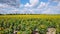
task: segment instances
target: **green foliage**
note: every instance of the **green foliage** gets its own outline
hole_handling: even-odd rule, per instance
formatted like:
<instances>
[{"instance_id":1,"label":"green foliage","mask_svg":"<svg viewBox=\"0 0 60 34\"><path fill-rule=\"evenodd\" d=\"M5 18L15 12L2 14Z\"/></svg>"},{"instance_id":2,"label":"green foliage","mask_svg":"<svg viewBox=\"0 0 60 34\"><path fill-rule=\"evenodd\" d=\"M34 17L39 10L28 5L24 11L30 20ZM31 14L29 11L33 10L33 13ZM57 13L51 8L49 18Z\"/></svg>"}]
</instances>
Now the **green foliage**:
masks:
<instances>
[{"instance_id":1,"label":"green foliage","mask_svg":"<svg viewBox=\"0 0 60 34\"><path fill-rule=\"evenodd\" d=\"M46 31L48 27L55 27L57 31L57 34L59 34L60 32L60 26L59 28L60 24L60 18L51 19L53 18L50 19L50 18L45 19L39 18L40 19L36 18L31 19L33 18L22 19L24 18L15 19L17 18L11 18L5 19L7 18L3 18L1 19L0 20L0 33L3 34L13 34L14 30L19 32L16 33L21 34L31 34L32 31L35 30L36 27L38 29L40 33L45 34L46 34Z\"/></svg>"}]
</instances>

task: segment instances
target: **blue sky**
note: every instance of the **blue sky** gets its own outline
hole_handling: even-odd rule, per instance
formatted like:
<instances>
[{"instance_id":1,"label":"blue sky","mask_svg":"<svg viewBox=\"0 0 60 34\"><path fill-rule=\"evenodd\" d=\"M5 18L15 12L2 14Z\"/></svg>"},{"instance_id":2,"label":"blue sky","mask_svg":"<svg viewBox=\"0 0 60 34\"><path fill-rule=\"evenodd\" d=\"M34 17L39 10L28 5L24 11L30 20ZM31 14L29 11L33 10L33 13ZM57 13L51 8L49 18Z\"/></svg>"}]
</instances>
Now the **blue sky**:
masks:
<instances>
[{"instance_id":1,"label":"blue sky","mask_svg":"<svg viewBox=\"0 0 60 34\"><path fill-rule=\"evenodd\" d=\"M0 14L8 14L12 13L13 14L17 13L22 14L60 14L60 0L0 0Z\"/></svg>"},{"instance_id":2,"label":"blue sky","mask_svg":"<svg viewBox=\"0 0 60 34\"><path fill-rule=\"evenodd\" d=\"M29 3L29 0L20 0L20 3L23 4Z\"/></svg>"}]
</instances>

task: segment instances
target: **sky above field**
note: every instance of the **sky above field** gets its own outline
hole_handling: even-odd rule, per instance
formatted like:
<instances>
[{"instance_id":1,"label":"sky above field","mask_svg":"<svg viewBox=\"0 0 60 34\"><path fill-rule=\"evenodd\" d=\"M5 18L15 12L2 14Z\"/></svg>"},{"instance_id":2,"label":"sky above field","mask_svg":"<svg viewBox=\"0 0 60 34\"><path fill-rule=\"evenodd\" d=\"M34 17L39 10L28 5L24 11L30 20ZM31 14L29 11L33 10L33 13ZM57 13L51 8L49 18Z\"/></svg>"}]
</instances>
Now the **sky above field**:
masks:
<instances>
[{"instance_id":1,"label":"sky above field","mask_svg":"<svg viewBox=\"0 0 60 34\"><path fill-rule=\"evenodd\" d=\"M9 13L16 14L14 13L21 14L60 14L60 0L0 0L0 14L11 14Z\"/></svg>"}]
</instances>

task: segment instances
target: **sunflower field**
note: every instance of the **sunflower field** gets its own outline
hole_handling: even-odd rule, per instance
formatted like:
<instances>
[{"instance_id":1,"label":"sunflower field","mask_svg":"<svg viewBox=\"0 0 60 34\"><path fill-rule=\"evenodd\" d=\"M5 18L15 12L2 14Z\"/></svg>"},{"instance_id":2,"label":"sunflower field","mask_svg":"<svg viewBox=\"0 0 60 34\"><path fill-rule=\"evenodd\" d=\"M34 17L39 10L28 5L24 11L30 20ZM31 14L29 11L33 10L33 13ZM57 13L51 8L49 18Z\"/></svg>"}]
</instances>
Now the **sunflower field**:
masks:
<instances>
[{"instance_id":1,"label":"sunflower field","mask_svg":"<svg viewBox=\"0 0 60 34\"><path fill-rule=\"evenodd\" d=\"M60 15L0 15L0 34L14 34L15 31L17 32L15 34L30 34L36 29L38 29L39 34L46 34L47 30L47 28L52 27L52 28L56 28L56 34L60 34Z\"/></svg>"}]
</instances>

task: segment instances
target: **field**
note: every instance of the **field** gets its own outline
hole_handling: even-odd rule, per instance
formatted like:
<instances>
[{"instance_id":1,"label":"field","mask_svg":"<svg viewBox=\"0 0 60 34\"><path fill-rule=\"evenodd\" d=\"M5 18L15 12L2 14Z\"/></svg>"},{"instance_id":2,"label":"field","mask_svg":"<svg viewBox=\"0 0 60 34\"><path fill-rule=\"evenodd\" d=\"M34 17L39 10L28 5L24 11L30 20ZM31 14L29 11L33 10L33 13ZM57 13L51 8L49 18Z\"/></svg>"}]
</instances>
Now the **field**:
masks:
<instances>
[{"instance_id":1,"label":"field","mask_svg":"<svg viewBox=\"0 0 60 34\"><path fill-rule=\"evenodd\" d=\"M47 30L47 28L55 28L56 30L56 34L60 34L60 15L59 14L57 15L0 15L0 34L13 34L15 30L16 32L17 30L17 34L30 34L36 29L38 29L38 32L41 34L46 34Z\"/></svg>"}]
</instances>

